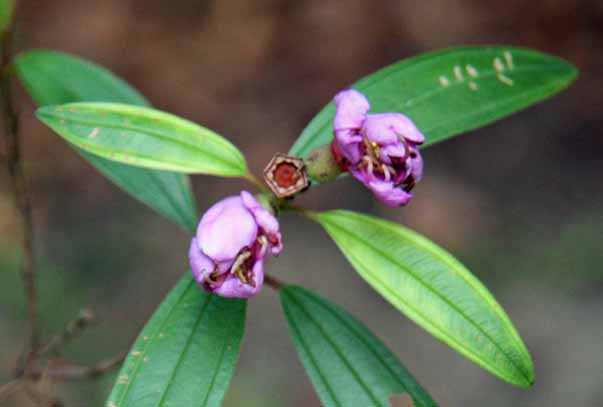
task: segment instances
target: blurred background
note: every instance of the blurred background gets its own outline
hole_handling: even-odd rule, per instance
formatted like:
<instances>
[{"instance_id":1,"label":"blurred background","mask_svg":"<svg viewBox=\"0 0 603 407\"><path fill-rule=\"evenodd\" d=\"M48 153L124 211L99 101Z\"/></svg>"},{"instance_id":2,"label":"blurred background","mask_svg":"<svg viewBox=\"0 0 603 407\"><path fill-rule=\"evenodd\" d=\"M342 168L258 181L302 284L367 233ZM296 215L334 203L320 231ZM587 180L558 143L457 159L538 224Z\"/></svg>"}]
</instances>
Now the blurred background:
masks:
<instances>
[{"instance_id":1,"label":"blurred background","mask_svg":"<svg viewBox=\"0 0 603 407\"><path fill-rule=\"evenodd\" d=\"M308 286L350 311L378 334L442 406L603 406L603 325L600 318L603 313L603 136L603 3L599 0L474 1L448 0L399 1L237 0L208 1L196 0L22 0L19 11L18 49L42 47L74 53L107 67L140 89L156 107L194 120L229 138L243 151L257 174L276 151L286 152L308 121L337 91L382 66L419 53L460 44L513 44L556 54L578 65L582 75L567 92L500 122L425 150L426 174L408 208L390 210L377 203L363 187L350 178L309 191L300 201L314 208L348 208L384 216L410 226L452 251L488 286L510 314L535 359L537 384L525 391L503 383L431 337L391 307L359 278L320 228L292 215L283 218L285 249L281 257L269 262L268 271L284 280ZM33 197L41 308L45 333L55 332L87 306L102 320L69 347L68 356L89 365L125 350L164 296L186 270L189 235L130 198L100 176L65 143L35 121L32 102L19 91L26 171ZM246 335L238 369L223 406L300 407L320 405L296 356L275 293L268 289L250 303ZM0 381L6 381L22 344L24 309L18 273L17 224L6 173L0 174ZM102 406L114 379L111 375L93 381L45 384L70 406ZM240 190L244 183L208 177L193 177L200 214L217 199ZM18 395L7 402L6 406L33 406Z\"/></svg>"}]
</instances>

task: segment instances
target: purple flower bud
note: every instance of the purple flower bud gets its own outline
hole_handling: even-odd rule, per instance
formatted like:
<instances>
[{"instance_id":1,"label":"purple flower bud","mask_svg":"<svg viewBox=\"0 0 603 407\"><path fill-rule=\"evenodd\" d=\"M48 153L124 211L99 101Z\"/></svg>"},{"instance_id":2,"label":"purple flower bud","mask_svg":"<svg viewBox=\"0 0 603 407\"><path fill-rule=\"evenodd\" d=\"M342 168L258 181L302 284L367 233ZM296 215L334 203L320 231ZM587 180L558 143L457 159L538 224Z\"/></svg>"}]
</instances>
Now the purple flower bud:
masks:
<instances>
[{"instance_id":1,"label":"purple flower bud","mask_svg":"<svg viewBox=\"0 0 603 407\"><path fill-rule=\"evenodd\" d=\"M264 278L263 265L264 259L269 252L277 256L283 248L277 219L267 210L247 191L242 191L239 196L233 196L225 198L213 205L203 216L199 224L196 235L192 240L189 252L189 259L193 275L203 289L224 297L237 297L246 298L254 296L261 290Z\"/></svg>"},{"instance_id":2,"label":"purple flower bud","mask_svg":"<svg viewBox=\"0 0 603 407\"><path fill-rule=\"evenodd\" d=\"M380 201L389 206L395 207L407 204L412 197L411 191L417 182L421 179L423 171L423 162L417 146L424 142L424 136L410 119L401 113L368 114L370 104L364 95L352 88L338 93L334 99L336 110L334 121L334 132L335 138L332 145L332 150L341 169L349 172L371 190Z\"/></svg>"}]
</instances>

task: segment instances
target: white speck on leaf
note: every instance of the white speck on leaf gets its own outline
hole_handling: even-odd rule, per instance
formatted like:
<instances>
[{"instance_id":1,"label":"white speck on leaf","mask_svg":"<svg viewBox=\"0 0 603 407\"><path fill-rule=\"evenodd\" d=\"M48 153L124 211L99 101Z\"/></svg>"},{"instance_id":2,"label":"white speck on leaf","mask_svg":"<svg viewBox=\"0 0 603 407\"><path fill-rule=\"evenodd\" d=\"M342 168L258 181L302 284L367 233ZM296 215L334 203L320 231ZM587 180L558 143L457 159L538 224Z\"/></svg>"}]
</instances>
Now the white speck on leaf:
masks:
<instances>
[{"instance_id":1,"label":"white speck on leaf","mask_svg":"<svg viewBox=\"0 0 603 407\"><path fill-rule=\"evenodd\" d=\"M501 73L500 72L497 76L498 80L508 86L512 86L514 85L514 81L510 78Z\"/></svg>"},{"instance_id":2,"label":"white speck on leaf","mask_svg":"<svg viewBox=\"0 0 603 407\"><path fill-rule=\"evenodd\" d=\"M504 54L503 54L507 64L509 70L513 70L514 66L512 54L508 51L505 51Z\"/></svg>"},{"instance_id":3,"label":"white speck on leaf","mask_svg":"<svg viewBox=\"0 0 603 407\"><path fill-rule=\"evenodd\" d=\"M441 76L439 77L439 81L441 85L441 86L445 87L449 86L449 81L447 77L445 76Z\"/></svg>"},{"instance_id":4,"label":"white speck on leaf","mask_svg":"<svg viewBox=\"0 0 603 407\"><path fill-rule=\"evenodd\" d=\"M89 135L90 138L96 138L98 135L100 131L100 129L98 128L94 128Z\"/></svg>"},{"instance_id":5,"label":"white speck on leaf","mask_svg":"<svg viewBox=\"0 0 603 407\"><path fill-rule=\"evenodd\" d=\"M466 70L470 76L476 78L480 75L479 74L476 68L471 65L466 65Z\"/></svg>"},{"instance_id":6,"label":"white speck on leaf","mask_svg":"<svg viewBox=\"0 0 603 407\"><path fill-rule=\"evenodd\" d=\"M478 86L477 83L476 83L472 81L471 83L470 81L468 85L470 89L474 91L478 90Z\"/></svg>"},{"instance_id":7,"label":"white speck on leaf","mask_svg":"<svg viewBox=\"0 0 603 407\"><path fill-rule=\"evenodd\" d=\"M505 68L500 58L496 57L493 61L493 65L496 71L500 73L503 72L504 72Z\"/></svg>"},{"instance_id":8,"label":"white speck on leaf","mask_svg":"<svg viewBox=\"0 0 603 407\"><path fill-rule=\"evenodd\" d=\"M463 76L462 72L461 67L457 65L458 66L455 66L453 70L455 76L458 81L462 81L463 80Z\"/></svg>"}]
</instances>

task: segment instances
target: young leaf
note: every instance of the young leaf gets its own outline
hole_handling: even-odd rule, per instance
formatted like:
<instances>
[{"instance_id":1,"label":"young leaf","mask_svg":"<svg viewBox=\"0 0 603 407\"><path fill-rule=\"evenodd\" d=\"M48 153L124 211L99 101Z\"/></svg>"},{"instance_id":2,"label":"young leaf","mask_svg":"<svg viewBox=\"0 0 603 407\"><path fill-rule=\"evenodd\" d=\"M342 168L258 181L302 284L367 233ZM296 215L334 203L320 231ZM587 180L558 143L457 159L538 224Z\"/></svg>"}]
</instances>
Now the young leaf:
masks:
<instances>
[{"instance_id":1,"label":"young leaf","mask_svg":"<svg viewBox=\"0 0 603 407\"><path fill-rule=\"evenodd\" d=\"M394 394L408 393L414 401L415 407L436 407L435 403L389 349L364 326L344 310L303 288L294 286L285 286L280 289L281 303L289 324L291 334L300 357L323 405L327 407L387 407L389 398Z\"/></svg>"},{"instance_id":2,"label":"young leaf","mask_svg":"<svg viewBox=\"0 0 603 407\"><path fill-rule=\"evenodd\" d=\"M526 387L534 383L534 370L530 355L507 315L486 288L459 262L443 249L416 233L392 222L348 211L335 210L310 215L323 226L359 274L390 303L433 335L476 363L502 379L519 386Z\"/></svg>"},{"instance_id":3,"label":"young leaf","mask_svg":"<svg viewBox=\"0 0 603 407\"><path fill-rule=\"evenodd\" d=\"M107 402L107 407L140 407L179 406L220 407L237 361L244 329L246 301L238 299L226 299L202 291L191 276L187 275L178 284L163 302L139 335L126 359Z\"/></svg>"},{"instance_id":4,"label":"young leaf","mask_svg":"<svg viewBox=\"0 0 603 407\"><path fill-rule=\"evenodd\" d=\"M11 23L13 15L15 3L15 0L0 0L0 35L4 33Z\"/></svg>"},{"instance_id":5,"label":"young leaf","mask_svg":"<svg viewBox=\"0 0 603 407\"><path fill-rule=\"evenodd\" d=\"M54 51L35 50L22 53L14 60L14 65L21 81L31 96L38 105L43 106L88 101L103 101L125 103L144 106L149 105L144 97L126 83L103 68L74 56ZM190 231L194 230L196 223L196 210L188 176L182 174L134 167L105 159L75 147L80 154L104 175L129 194Z\"/></svg>"},{"instance_id":6,"label":"young leaf","mask_svg":"<svg viewBox=\"0 0 603 407\"><path fill-rule=\"evenodd\" d=\"M424 134L427 146L464 132L483 126L544 99L567 87L577 77L577 70L570 64L556 57L525 49L508 47L473 46L442 50L407 59L384 68L360 80L352 86L365 94L371 103L371 112L400 112L410 117ZM335 109L332 101L309 123L291 149L289 154L304 157L317 147L328 143L332 138L332 125Z\"/></svg>"},{"instance_id":7,"label":"young leaf","mask_svg":"<svg viewBox=\"0 0 603 407\"><path fill-rule=\"evenodd\" d=\"M248 174L245 160L240 151L228 141L210 130L173 115L149 108L129 105L109 103L76 103L39 108L37 112L38 118L71 143L87 151L108 159L132 165L188 173L198 173L229 177L244 177Z\"/></svg>"}]
</instances>

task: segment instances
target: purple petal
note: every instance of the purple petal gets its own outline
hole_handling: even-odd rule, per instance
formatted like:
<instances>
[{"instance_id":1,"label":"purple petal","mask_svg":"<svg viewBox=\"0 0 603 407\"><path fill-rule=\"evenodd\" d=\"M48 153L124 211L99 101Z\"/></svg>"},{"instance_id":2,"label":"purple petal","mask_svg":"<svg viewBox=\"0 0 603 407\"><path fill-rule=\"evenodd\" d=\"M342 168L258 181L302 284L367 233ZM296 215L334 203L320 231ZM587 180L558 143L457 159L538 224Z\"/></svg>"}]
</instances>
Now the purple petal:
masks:
<instances>
[{"instance_id":1,"label":"purple petal","mask_svg":"<svg viewBox=\"0 0 603 407\"><path fill-rule=\"evenodd\" d=\"M275 216L266 209L257 201L253 195L246 191L242 191L240 195L243 203L247 209L251 212L259 226L266 235L271 247L271 251L273 255L278 255L283 248L279 223Z\"/></svg>"},{"instance_id":2,"label":"purple petal","mask_svg":"<svg viewBox=\"0 0 603 407\"><path fill-rule=\"evenodd\" d=\"M206 280L205 281L205 276L212 273L215 269L215 265L211 259L204 255L198 247L198 243L196 238L193 238L189 250L189 261L192 273L197 282L205 288L204 284Z\"/></svg>"},{"instance_id":3,"label":"purple petal","mask_svg":"<svg viewBox=\"0 0 603 407\"><path fill-rule=\"evenodd\" d=\"M245 207L240 196L236 196L223 199L211 207L202 218L197 230L197 237L200 247L204 253L216 262L228 262L235 258L242 248L251 246L257 236L258 229L254 218L250 211Z\"/></svg>"},{"instance_id":4,"label":"purple petal","mask_svg":"<svg viewBox=\"0 0 603 407\"><path fill-rule=\"evenodd\" d=\"M368 186L372 191L377 198L383 203L391 207L397 207L405 205L411 200L412 194L409 193L400 188L394 186L392 182L374 181L376 182L371 182Z\"/></svg>"},{"instance_id":5,"label":"purple petal","mask_svg":"<svg viewBox=\"0 0 603 407\"><path fill-rule=\"evenodd\" d=\"M360 160L360 145L362 138L360 131L370 107L368 100L359 92L353 89L349 89L341 92L336 95L334 99L336 107L336 112L333 124L334 133L339 152L354 165Z\"/></svg>"},{"instance_id":6,"label":"purple petal","mask_svg":"<svg viewBox=\"0 0 603 407\"><path fill-rule=\"evenodd\" d=\"M377 180L377 178L367 172L366 168L362 168L361 170L356 168L350 168L350 173L358 180L366 186L368 187L369 183Z\"/></svg>"},{"instance_id":7,"label":"purple petal","mask_svg":"<svg viewBox=\"0 0 603 407\"><path fill-rule=\"evenodd\" d=\"M421 145L424 141L424 137L412 121L404 115L399 113L384 113L382 114L373 114L367 115L363 129L370 140L375 141L381 145L394 144L400 142L398 136L402 137L409 142Z\"/></svg>"},{"instance_id":8,"label":"purple petal","mask_svg":"<svg viewBox=\"0 0 603 407\"><path fill-rule=\"evenodd\" d=\"M419 151L417 150L416 150L414 151L416 155L413 159L412 157L409 159L411 167L411 173L415 182L421 181L423 173L423 168L424 166L422 157ZM411 152L413 151L411 148Z\"/></svg>"},{"instance_id":9,"label":"purple petal","mask_svg":"<svg viewBox=\"0 0 603 407\"><path fill-rule=\"evenodd\" d=\"M360 145L362 141L362 136L355 130L343 129L345 130L336 130L334 131L336 143L338 148L338 152L346 158L352 164L356 164L360 161L361 153L360 149Z\"/></svg>"},{"instance_id":10,"label":"purple petal","mask_svg":"<svg viewBox=\"0 0 603 407\"><path fill-rule=\"evenodd\" d=\"M349 129L360 129L370 108L370 104L363 94L353 89L349 89L338 93L334 99L336 110L334 121L334 130Z\"/></svg>"},{"instance_id":11,"label":"purple petal","mask_svg":"<svg viewBox=\"0 0 603 407\"><path fill-rule=\"evenodd\" d=\"M255 287L249 284L243 283L236 275L230 274L221 286L215 289L214 293L223 297L234 298L247 298L255 296L261 291L264 278L263 265L263 261L260 259L255 262L253 269L253 279L255 283Z\"/></svg>"},{"instance_id":12,"label":"purple petal","mask_svg":"<svg viewBox=\"0 0 603 407\"><path fill-rule=\"evenodd\" d=\"M391 157L396 157L400 158L405 157L407 153L407 149L403 143L393 144L387 145L381 148L380 155L380 160L387 164L392 164Z\"/></svg>"}]
</instances>

